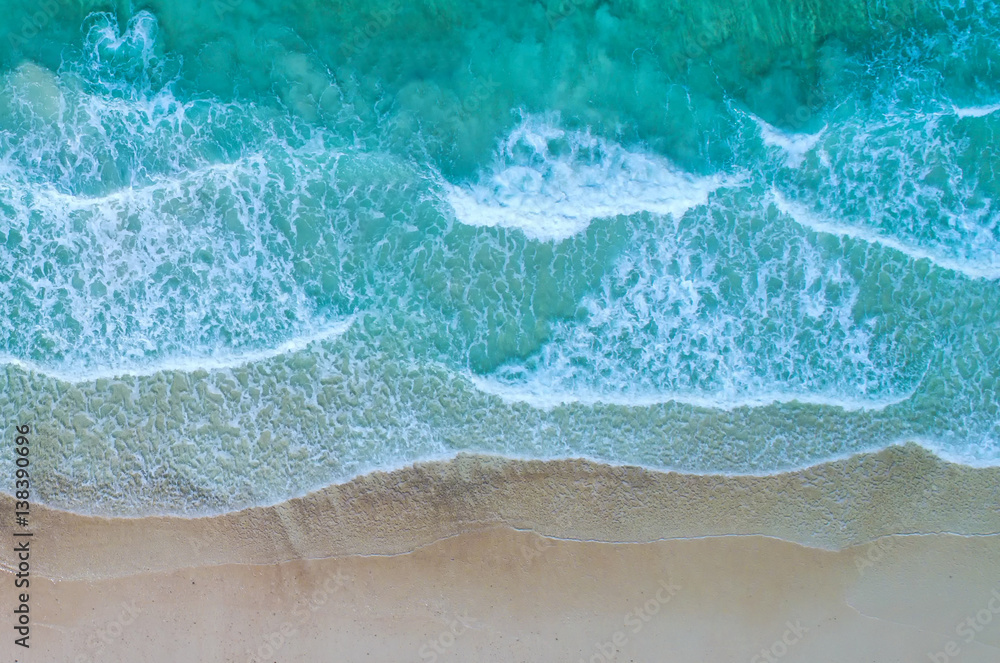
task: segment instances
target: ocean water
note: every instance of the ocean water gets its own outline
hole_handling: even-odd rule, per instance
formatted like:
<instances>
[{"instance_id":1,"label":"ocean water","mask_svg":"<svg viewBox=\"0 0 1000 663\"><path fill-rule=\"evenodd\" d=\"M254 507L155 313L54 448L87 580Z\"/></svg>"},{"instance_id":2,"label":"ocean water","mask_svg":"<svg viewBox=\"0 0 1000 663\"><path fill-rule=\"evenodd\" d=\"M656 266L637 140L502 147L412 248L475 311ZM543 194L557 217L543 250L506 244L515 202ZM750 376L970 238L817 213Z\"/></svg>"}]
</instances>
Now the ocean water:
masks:
<instances>
[{"instance_id":1,"label":"ocean water","mask_svg":"<svg viewBox=\"0 0 1000 663\"><path fill-rule=\"evenodd\" d=\"M72 510L125 515L216 512L277 501L369 471L469 451L532 458L580 457L690 472L771 473L912 441L965 465L1000 465L1000 5L982 0L716 0L382 1L244 0L116 2L5 3L0 36L0 418L33 425L36 498ZM12 435L5 436L1 466L12 469Z\"/></svg>"}]
</instances>

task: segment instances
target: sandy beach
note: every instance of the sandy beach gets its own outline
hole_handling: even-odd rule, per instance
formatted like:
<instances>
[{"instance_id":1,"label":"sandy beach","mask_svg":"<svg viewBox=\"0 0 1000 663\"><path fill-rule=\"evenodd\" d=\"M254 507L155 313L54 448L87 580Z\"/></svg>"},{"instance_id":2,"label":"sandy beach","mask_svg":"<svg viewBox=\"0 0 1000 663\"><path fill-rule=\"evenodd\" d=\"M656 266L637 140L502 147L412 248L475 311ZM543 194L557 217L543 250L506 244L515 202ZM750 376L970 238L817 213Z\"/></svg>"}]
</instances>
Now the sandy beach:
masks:
<instances>
[{"instance_id":1,"label":"sandy beach","mask_svg":"<svg viewBox=\"0 0 1000 663\"><path fill-rule=\"evenodd\" d=\"M282 504L207 518L96 518L37 508L32 561L32 648L16 652L19 663L39 661L604 661L995 661L1000 639L1000 525L997 471L945 464L916 447L904 447L781 475L762 477L690 476L576 461L528 462L473 456L365 476ZM5 575L12 569L12 553L3 550ZM3 612L10 615L11 592L3 593Z\"/></svg>"},{"instance_id":2,"label":"sandy beach","mask_svg":"<svg viewBox=\"0 0 1000 663\"><path fill-rule=\"evenodd\" d=\"M259 565L223 565L92 581L42 581L35 586L37 648L19 661L221 662L326 661L750 661L921 661L955 643L963 663L995 661L1000 639L1000 616L988 610L1000 586L1000 538L951 536L903 537L833 553L763 537L725 537L629 545L553 540L508 529L490 529L440 541L409 554L387 557L365 556ZM985 609L990 617L970 644L957 635L954 627Z\"/></svg>"}]
</instances>

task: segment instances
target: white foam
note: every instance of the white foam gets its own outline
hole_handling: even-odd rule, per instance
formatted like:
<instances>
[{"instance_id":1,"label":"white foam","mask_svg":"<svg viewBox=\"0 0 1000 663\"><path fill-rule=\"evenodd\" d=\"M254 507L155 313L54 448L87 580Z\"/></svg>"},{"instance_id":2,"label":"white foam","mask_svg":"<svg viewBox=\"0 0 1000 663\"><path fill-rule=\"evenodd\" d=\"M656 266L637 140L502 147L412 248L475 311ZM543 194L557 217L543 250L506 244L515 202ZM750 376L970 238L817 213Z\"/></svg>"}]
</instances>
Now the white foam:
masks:
<instances>
[{"instance_id":1,"label":"white foam","mask_svg":"<svg viewBox=\"0 0 1000 663\"><path fill-rule=\"evenodd\" d=\"M593 219L645 212L668 215L681 215L693 207L705 204L710 194L726 182L722 176L696 177L680 170L663 157L632 150L582 131L569 132L558 128L552 118L527 117L505 140L490 172L482 174L477 183L457 185L442 181L444 197L459 221L471 226L498 226L519 229L531 239L560 241L584 231ZM554 142L565 147L563 154L553 149Z\"/></svg>"},{"instance_id":2,"label":"white foam","mask_svg":"<svg viewBox=\"0 0 1000 663\"><path fill-rule=\"evenodd\" d=\"M1000 104L993 104L982 106L964 107L952 106L953 111L959 118L976 118L988 116L1000 110Z\"/></svg>"},{"instance_id":3,"label":"white foam","mask_svg":"<svg viewBox=\"0 0 1000 663\"><path fill-rule=\"evenodd\" d=\"M290 339L273 348L243 352L229 352L213 355L205 354L161 359L154 362L114 368L89 369L85 368L65 368L54 369L35 362L24 360L0 353L0 365L11 365L65 382L76 384L106 379L149 376L164 372L177 372L192 373L198 371L212 372L231 369L299 352L306 349L312 344L333 339L342 335L349 330L357 316L353 316L319 327L304 334Z\"/></svg>"},{"instance_id":4,"label":"white foam","mask_svg":"<svg viewBox=\"0 0 1000 663\"><path fill-rule=\"evenodd\" d=\"M969 441L958 449L953 445L945 445L934 439L919 437L907 440L919 445L946 462L973 467L982 468L1000 466L1000 441L986 436L975 442Z\"/></svg>"},{"instance_id":5,"label":"white foam","mask_svg":"<svg viewBox=\"0 0 1000 663\"><path fill-rule=\"evenodd\" d=\"M209 164L171 176L160 176L152 177L150 182L142 186L127 186L102 195L86 195L61 192L50 185L38 186L30 183L18 186L19 191L30 193L36 206L48 209L89 210L96 209L110 205L122 205L130 203L148 204L153 193L174 192L179 193L192 182L201 182L219 177L224 181L231 181L243 170L263 166L265 159L261 153L244 157L230 163ZM10 189L10 185L0 181L0 188Z\"/></svg>"},{"instance_id":6,"label":"white foam","mask_svg":"<svg viewBox=\"0 0 1000 663\"><path fill-rule=\"evenodd\" d=\"M778 148L783 151L786 162L793 167L799 166L807 153L813 149L826 132L827 126L813 134L788 133L777 128L758 117L748 113L757 125L760 131L763 142L768 146Z\"/></svg>"},{"instance_id":7,"label":"white foam","mask_svg":"<svg viewBox=\"0 0 1000 663\"><path fill-rule=\"evenodd\" d=\"M793 403L834 407L847 411L878 411L906 401L912 396L915 390L891 397L867 399L830 394L815 394L785 391L766 391L750 394L736 392L711 394L657 393L602 393L594 390L568 391L555 388L546 381L538 380L522 385L512 385L493 379L467 374L467 378L479 391L495 396L508 403L524 403L538 409L550 410L560 406L575 404L590 406L601 404L631 407L648 407L670 403L682 404L700 408L727 411L743 408L754 408Z\"/></svg>"},{"instance_id":8,"label":"white foam","mask_svg":"<svg viewBox=\"0 0 1000 663\"><path fill-rule=\"evenodd\" d=\"M747 233L743 196L721 194L712 201L713 211L682 219L659 217L635 224L626 249L605 276L578 304L584 315L553 322L546 340L531 356L499 366L489 377L470 378L481 391L546 409L568 402L644 406L672 402L723 410L788 402L814 403L849 410L879 410L909 398L921 381L919 361L890 342L883 343L871 327L854 319L861 286L840 255L823 251L804 240L800 231L779 223ZM779 293L772 288L775 281L784 284Z\"/></svg>"},{"instance_id":9,"label":"white foam","mask_svg":"<svg viewBox=\"0 0 1000 663\"><path fill-rule=\"evenodd\" d=\"M94 54L86 71L100 79L84 87L74 75L49 76L61 102L58 121L39 122L36 106L22 104L21 79L2 81L4 94L17 102L13 111L26 128L22 135L0 133L0 201L10 212L2 232L29 239L17 245L0 244L0 257L18 262L25 279L0 285L0 293L20 316L0 318L0 335L7 339L3 360L70 381L126 374L224 367L273 354L271 350L245 354L248 348L272 348L288 339L324 335L328 320L354 310L353 304L328 312L310 295L320 277L297 270L296 235L300 209L327 217L326 237L341 230L348 235L359 219L339 207L332 187L316 197L315 182L336 183L339 151L323 142L329 135L319 132L300 138L293 123L259 117L254 108L210 99L181 102L169 90L105 81L109 72L89 72L102 63ZM90 34L108 37L100 52L108 55L131 39L137 53L124 54L147 70L152 46L147 36L112 38L104 16ZM239 149L224 149L218 138L249 129L255 130ZM148 17L130 23L129 31L153 30ZM118 83L132 91L118 95Z\"/></svg>"},{"instance_id":10,"label":"white foam","mask_svg":"<svg viewBox=\"0 0 1000 663\"><path fill-rule=\"evenodd\" d=\"M897 251L915 260L928 260L939 267L960 273L971 278L992 280L1000 279L1000 262L996 261L992 264L957 259L905 243L895 238L867 229L832 221L822 218L801 204L787 199L777 189L772 189L769 194L771 200L777 209L800 225L813 231L861 240L873 244L877 244Z\"/></svg>"}]
</instances>

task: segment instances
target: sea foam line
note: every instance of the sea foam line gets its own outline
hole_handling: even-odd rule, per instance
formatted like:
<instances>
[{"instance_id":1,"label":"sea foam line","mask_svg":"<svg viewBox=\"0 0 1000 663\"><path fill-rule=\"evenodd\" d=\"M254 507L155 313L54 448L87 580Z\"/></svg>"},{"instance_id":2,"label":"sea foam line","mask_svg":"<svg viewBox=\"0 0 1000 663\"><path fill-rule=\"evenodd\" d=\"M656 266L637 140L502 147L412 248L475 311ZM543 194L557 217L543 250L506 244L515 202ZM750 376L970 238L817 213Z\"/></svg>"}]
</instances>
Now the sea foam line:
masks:
<instances>
[{"instance_id":1,"label":"sea foam line","mask_svg":"<svg viewBox=\"0 0 1000 663\"><path fill-rule=\"evenodd\" d=\"M772 188L769 194L770 199L777 209L803 227L821 233L856 239L872 244L878 244L904 254L914 260L928 260L937 266L975 279L1000 280L1000 264L982 266L972 261L953 258L907 244L897 239L866 229L822 219L803 205L787 199L778 191Z\"/></svg>"},{"instance_id":2,"label":"sea foam line","mask_svg":"<svg viewBox=\"0 0 1000 663\"><path fill-rule=\"evenodd\" d=\"M217 174L232 176L241 166L264 163L263 155L256 154L249 157L242 157L232 162L211 164L170 176L160 176L141 186L128 185L107 194L96 196L60 192L52 186L36 187L30 184L22 185L16 187L32 195L36 205L57 206L72 210L80 210L104 207L111 203L123 203L161 191L178 190L184 183L204 181ZM5 183L0 183L1 188L12 191L16 190L15 186Z\"/></svg>"},{"instance_id":3,"label":"sea foam line","mask_svg":"<svg viewBox=\"0 0 1000 663\"><path fill-rule=\"evenodd\" d=\"M625 460L611 460L588 454L559 453L535 456L475 448L428 454L417 458L365 464L350 472L326 482L321 482L302 487L281 497L261 501L234 509L216 508L202 508L189 511L144 511L128 514L110 513L102 509L67 508L41 501L45 507L85 516L111 518L118 520L135 520L152 517L164 517L185 520L219 516L255 509L272 507L311 495L332 487L347 485L361 478L377 474L389 474L410 469L421 464L454 462L461 458L500 459L517 463L583 461L608 468L635 468L655 474L675 474L687 477L738 477L761 478L790 475L848 461L855 458L876 455L891 448L904 448L910 445L918 447L945 463L981 469L1000 466L1000 459L992 461L966 458L959 454L945 452L941 446L924 439L903 436L884 443L842 453L825 456L799 464L758 471L734 471L703 469L692 469L664 464L654 464ZM3 488L0 493L12 499L7 489Z\"/></svg>"},{"instance_id":4,"label":"sea foam line","mask_svg":"<svg viewBox=\"0 0 1000 663\"><path fill-rule=\"evenodd\" d=\"M992 114L1000 110L1000 104L992 104L983 106L963 107L953 106L951 110L960 118L966 118L971 117L975 118L984 117Z\"/></svg>"},{"instance_id":5,"label":"sea foam line","mask_svg":"<svg viewBox=\"0 0 1000 663\"><path fill-rule=\"evenodd\" d=\"M273 348L221 356L201 355L165 358L149 364L120 368L81 370L70 368L56 369L28 360L24 360L0 353L0 365L9 365L65 382L74 384L126 377L145 377L164 372L177 372L192 373L198 371L212 372L226 370L302 351L312 344L340 336L350 329L356 317L352 315L347 318L322 327L314 331L290 339Z\"/></svg>"},{"instance_id":6,"label":"sea foam line","mask_svg":"<svg viewBox=\"0 0 1000 663\"><path fill-rule=\"evenodd\" d=\"M780 130L752 113L746 113L757 125L763 141L767 146L780 148L784 153L787 163L793 167L798 166L803 160L806 154L815 147L827 130L826 126L814 134L804 134L790 133Z\"/></svg>"},{"instance_id":7,"label":"sea foam line","mask_svg":"<svg viewBox=\"0 0 1000 663\"><path fill-rule=\"evenodd\" d=\"M558 242L585 231L593 220L643 212L679 216L691 209L706 204L711 194L720 187L739 183L737 178L716 175L700 177L684 172L665 158L643 151L635 150L586 132L564 130L558 127L558 117L527 116L502 143L492 166L473 183L454 184L437 175L443 201L449 205L456 219L464 225L515 228L533 240ZM569 155L550 152L551 141L563 141L570 145ZM518 147L530 150L534 159L518 158ZM595 151L602 156L593 160Z\"/></svg>"},{"instance_id":8,"label":"sea foam line","mask_svg":"<svg viewBox=\"0 0 1000 663\"><path fill-rule=\"evenodd\" d=\"M911 399L917 387L899 396L874 399L864 399L795 392L771 391L754 394L728 396L724 394L704 395L680 394L676 393L610 394L589 390L576 392L549 389L541 385L514 386L466 373L465 377L481 392L497 397L507 403L523 403L540 410L550 410L560 406L576 404L588 406L609 405L632 407L646 407L674 403L706 409L729 411L744 408L754 408L795 403L839 408L845 411L880 411Z\"/></svg>"}]
</instances>

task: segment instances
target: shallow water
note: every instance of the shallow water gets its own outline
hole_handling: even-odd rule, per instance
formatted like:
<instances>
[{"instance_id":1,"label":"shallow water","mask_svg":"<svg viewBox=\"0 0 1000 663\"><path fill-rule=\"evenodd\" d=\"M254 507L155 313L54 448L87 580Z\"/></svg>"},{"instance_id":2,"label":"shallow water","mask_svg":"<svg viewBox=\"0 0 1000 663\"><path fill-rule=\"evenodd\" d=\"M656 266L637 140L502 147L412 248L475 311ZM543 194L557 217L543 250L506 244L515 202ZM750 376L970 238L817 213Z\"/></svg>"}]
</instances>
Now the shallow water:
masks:
<instances>
[{"instance_id":1,"label":"shallow water","mask_svg":"<svg viewBox=\"0 0 1000 663\"><path fill-rule=\"evenodd\" d=\"M914 440L948 459L981 466L1000 463L1000 210L1000 142L1000 9L988 2L740 2L329 3L232 0L72 5L54 0L35 5L10 4L0 40L0 410L4 419L37 427L36 480L42 501L76 510L108 513L211 512L276 501L371 470L473 450L542 459L573 456L696 472L766 473Z\"/></svg>"}]
</instances>

